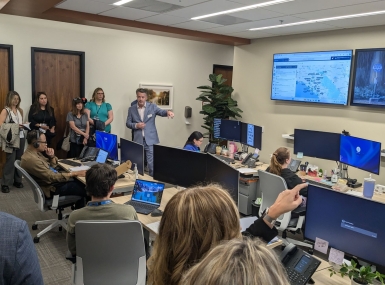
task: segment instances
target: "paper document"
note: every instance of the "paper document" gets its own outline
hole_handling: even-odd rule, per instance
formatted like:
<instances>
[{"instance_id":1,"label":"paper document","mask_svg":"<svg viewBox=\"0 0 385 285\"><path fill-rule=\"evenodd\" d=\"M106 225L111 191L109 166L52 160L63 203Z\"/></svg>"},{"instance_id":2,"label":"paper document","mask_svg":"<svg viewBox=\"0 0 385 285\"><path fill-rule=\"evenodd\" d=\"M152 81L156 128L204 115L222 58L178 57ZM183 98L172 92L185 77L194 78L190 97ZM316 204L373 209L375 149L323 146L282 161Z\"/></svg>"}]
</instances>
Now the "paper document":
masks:
<instances>
[{"instance_id":1,"label":"paper document","mask_svg":"<svg viewBox=\"0 0 385 285\"><path fill-rule=\"evenodd\" d=\"M245 174L257 174L258 172L258 170L250 168L239 168L237 169L240 173Z\"/></svg>"},{"instance_id":2,"label":"paper document","mask_svg":"<svg viewBox=\"0 0 385 285\"><path fill-rule=\"evenodd\" d=\"M151 223L146 225L147 229L148 227L149 229L157 234L158 234L159 227L160 223L160 221L156 221L158 222Z\"/></svg>"},{"instance_id":3,"label":"paper document","mask_svg":"<svg viewBox=\"0 0 385 285\"><path fill-rule=\"evenodd\" d=\"M90 169L90 168L89 166L81 165L83 166L73 167L68 169L72 172L73 171L81 171Z\"/></svg>"},{"instance_id":4,"label":"paper document","mask_svg":"<svg viewBox=\"0 0 385 285\"><path fill-rule=\"evenodd\" d=\"M29 130L31 130L30 127L30 123L29 122L21 125L23 126L23 127Z\"/></svg>"},{"instance_id":5,"label":"paper document","mask_svg":"<svg viewBox=\"0 0 385 285\"><path fill-rule=\"evenodd\" d=\"M329 242L320 238L316 237L315 243L314 246L314 250L320 251L321 252L325 254L327 254L329 243Z\"/></svg>"}]
</instances>

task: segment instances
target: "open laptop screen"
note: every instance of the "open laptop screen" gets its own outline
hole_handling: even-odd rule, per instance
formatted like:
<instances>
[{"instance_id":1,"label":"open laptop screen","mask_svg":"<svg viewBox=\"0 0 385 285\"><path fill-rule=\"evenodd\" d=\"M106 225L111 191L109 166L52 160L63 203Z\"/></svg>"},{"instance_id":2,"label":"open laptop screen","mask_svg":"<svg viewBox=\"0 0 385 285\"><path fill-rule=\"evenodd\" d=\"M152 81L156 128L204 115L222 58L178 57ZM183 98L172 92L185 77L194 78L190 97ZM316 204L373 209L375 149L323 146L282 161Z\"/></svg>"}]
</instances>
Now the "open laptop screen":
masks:
<instances>
[{"instance_id":1,"label":"open laptop screen","mask_svg":"<svg viewBox=\"0 0 385 285\"><path fill-rule=\"evenodd\" d=\"M154 205L156 205L160 206L162 196L165 185L162 183L143 180L137 179L135 183L132 195L132 201L137 201Z\"/></svg>"},{"instance_id":2,"label":"open laptop screen","mask_svg":"<svg viewBox=\"0 0 385 285\"><path fill-rule=\"evenodd\" d=\"M98 153L98 155L96 159L96 162L101 163L105 163L107 159L108 153L109 152L102 150L104 149L100 149Z\"/></svg>"}]
</instances>

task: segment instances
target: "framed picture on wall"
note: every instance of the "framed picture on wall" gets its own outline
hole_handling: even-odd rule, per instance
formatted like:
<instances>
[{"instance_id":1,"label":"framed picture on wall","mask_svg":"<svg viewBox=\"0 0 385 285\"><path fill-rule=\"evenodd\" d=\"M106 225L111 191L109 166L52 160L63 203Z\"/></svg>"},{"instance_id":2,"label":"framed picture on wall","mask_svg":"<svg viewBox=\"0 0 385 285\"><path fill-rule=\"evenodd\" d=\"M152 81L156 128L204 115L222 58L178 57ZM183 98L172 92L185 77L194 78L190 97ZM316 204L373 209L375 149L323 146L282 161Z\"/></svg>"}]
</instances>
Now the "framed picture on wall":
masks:
<instances>
[{"instance_id":1,"label":"framed picture on wall","mask_svg":"<svg viewBox=\"0 0 385 285\"><path fill-rule=\"evenodd\" d=\"M148 100L146 101L156 104L159 108L163 109L170 110L173 108L173 86L171 85L149 84L142 84L142 82L139 86L140 88L144 88L148 90Z\"/></svg>"}]
</instances>

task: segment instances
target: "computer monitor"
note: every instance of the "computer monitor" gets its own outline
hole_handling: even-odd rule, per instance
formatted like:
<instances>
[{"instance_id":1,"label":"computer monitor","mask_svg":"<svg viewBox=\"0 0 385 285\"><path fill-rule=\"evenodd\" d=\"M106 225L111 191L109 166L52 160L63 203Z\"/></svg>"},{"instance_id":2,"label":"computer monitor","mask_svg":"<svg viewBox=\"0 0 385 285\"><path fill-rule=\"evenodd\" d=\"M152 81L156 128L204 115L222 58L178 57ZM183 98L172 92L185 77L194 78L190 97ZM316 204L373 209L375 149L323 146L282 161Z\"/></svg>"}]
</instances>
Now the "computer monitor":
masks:
<instances>
[{"instance_id":1,"label":"computer monitor","mask_svg":"<svg viewBox=\"0 0 385 285\"><path fill-rule=\"evenodd\" d=\"M246 123L241 122L241 138L240 142L243 144L250 146L254 148L259 148L257 149L262 150L262 127Z\"/></svg>"},{"instance_id":2,"label":"computer monitor","mask_svg":"<svg viewBox=\"0 0 385 285\"><path fill-rule=\"evenodd\" d=\"M158 145L154 145L154 173L153 178L156 180L180 186L184 187L188 187L203 183L205 181L206 173L206 154L204 153L194 152L186 150Z\"/></svg>"},{"instance_id":3,"label":"computer monitor","mask_svg":"<svg viewBox=\"0 0 385 285\"><path fill-rule=\"evenodd\" d=\"M228 164L210 154L207 154L206 167L207 170L205 182L208 183L213 183L220 184L231 196L236 204L238 205L239 183L239 172Z\"/></svg>"},{"instance_id":4,"label":"computer monitor","mask_svg":"<svg viewBox=\"0 0 385 285\"><path fill-rule=\"evenodd\" d=\"M301 152L304 156L313 157L335 161L339 161L340 157L340 134L336 133L325 132L308 130L298 129L294 129L294 154Z\"/></svg>"},{"instance_id":5,"label":"computer monitor","mask_svg":"<svg viewBox=\"0 0 385 285\"><path fill-rule=\"evenodd\" d=\"M375 174L379 174L380 167L381 151L381 143L360 138L349 136L341 135L340 150L340 162Z\"/></svg>"},{"instance_id":6,"label":"computer monitor","mask_svg":"<svg viewBox=\"0 0 385 285\"><path fill-rule=\"evenodd\" d=\"M215 118L214 121L214 127L213 135L214 133L214 138L227 140L231 141L235 141L239 142L241 139L241 122L233 120L219 119Z\"/></svg>"},{"instance_id":7,"label":"computer monitor","mask_svg":"<svg viewBox=\"0 0 385 285\"><path fill-rule=\"evenodd\" d=\"M109 133L98 131L95 132L96 138L96 147L99 148L106 150L109 153L108 158L113 160L116 161L118 160L118 153L117 136Z\"/></svg>"},{"instance_id":8,"label":"computer monitor","mask_svg":"<svg viewBox=\"0 0 385 285\"><path fill-rule=\"evenodd\" d=\"M120 139L121 161L124 162L130 159L131 163L136 163L138 171L139 174L144 175L144 149L143 145L121 138ZM135 169L134 168L134 164L132 164L131 170Z\"/></svg>"},{"instance_id":9,"label":"computer monitor","mask_svg":"<svg viewBox=\"0 0 385 285\"><path fill-rule=\"evenodd\" d=\"M384 248L385 240L385 204L371 200L332 190L327 189L309 184L308 191L304 238L313 242L317 237L329 242L329 246L342 251L349 255L355 256L360 259L385 268L385 260L383 251L379 249Z\"/></svg>"}]
</instances>

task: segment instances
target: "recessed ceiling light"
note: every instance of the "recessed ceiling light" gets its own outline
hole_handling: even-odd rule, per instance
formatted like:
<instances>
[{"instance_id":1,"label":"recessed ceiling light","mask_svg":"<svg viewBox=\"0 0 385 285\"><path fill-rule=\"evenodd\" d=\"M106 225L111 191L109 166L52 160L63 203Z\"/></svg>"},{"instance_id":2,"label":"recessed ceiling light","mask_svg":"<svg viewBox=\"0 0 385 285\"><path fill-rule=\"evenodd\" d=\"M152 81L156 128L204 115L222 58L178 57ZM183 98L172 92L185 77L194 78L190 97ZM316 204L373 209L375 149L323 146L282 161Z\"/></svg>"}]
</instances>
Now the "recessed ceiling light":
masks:
<instances>
[{"instance_id":1,"label":"recessed ceiling light","mask_svg":"<svg viewBox=\"0 0 385 285\"><path fill-rule=\"evenodd\" d=\"M119 6L127 3L132 1L134 0L123 0L113 3L113 5Z\"/></svg>"},{"instance_id":2,"label":"recessed ceiling light","mask_svg":"<svg viewBox=\"0 0 385 285\"><path fill-rule=\"evenodd\" d=\"M197 20L209 17L211 17L226 14L238 12L248 10L265 7L268 6L275 5L287 2L296 1L294 0L272 0L274 1L270 1L257 4L253 5L246 6L234 9L224 11L210 14L205 15L191 18L193 20Z\"/></svg>"},{"instance_id":3,"label":"recessed ceiling light","mask_svg":"<svg viewBox=\"0 0 385 285\"><path fill-rule=\"evenodd\" d=\"M385 14L385 10L381 10L381 11L370 12L366 13L354 14L342 16L326 18L317 19L304 21L286 24L284 24L269 26L257 28L253 28L249 29L250 31L263 30L279 28L287 27L292 26L303 25L307 24L325 22L343 19L345 19L363 17L376 15Z\"/></svg>"}]
</instances>

